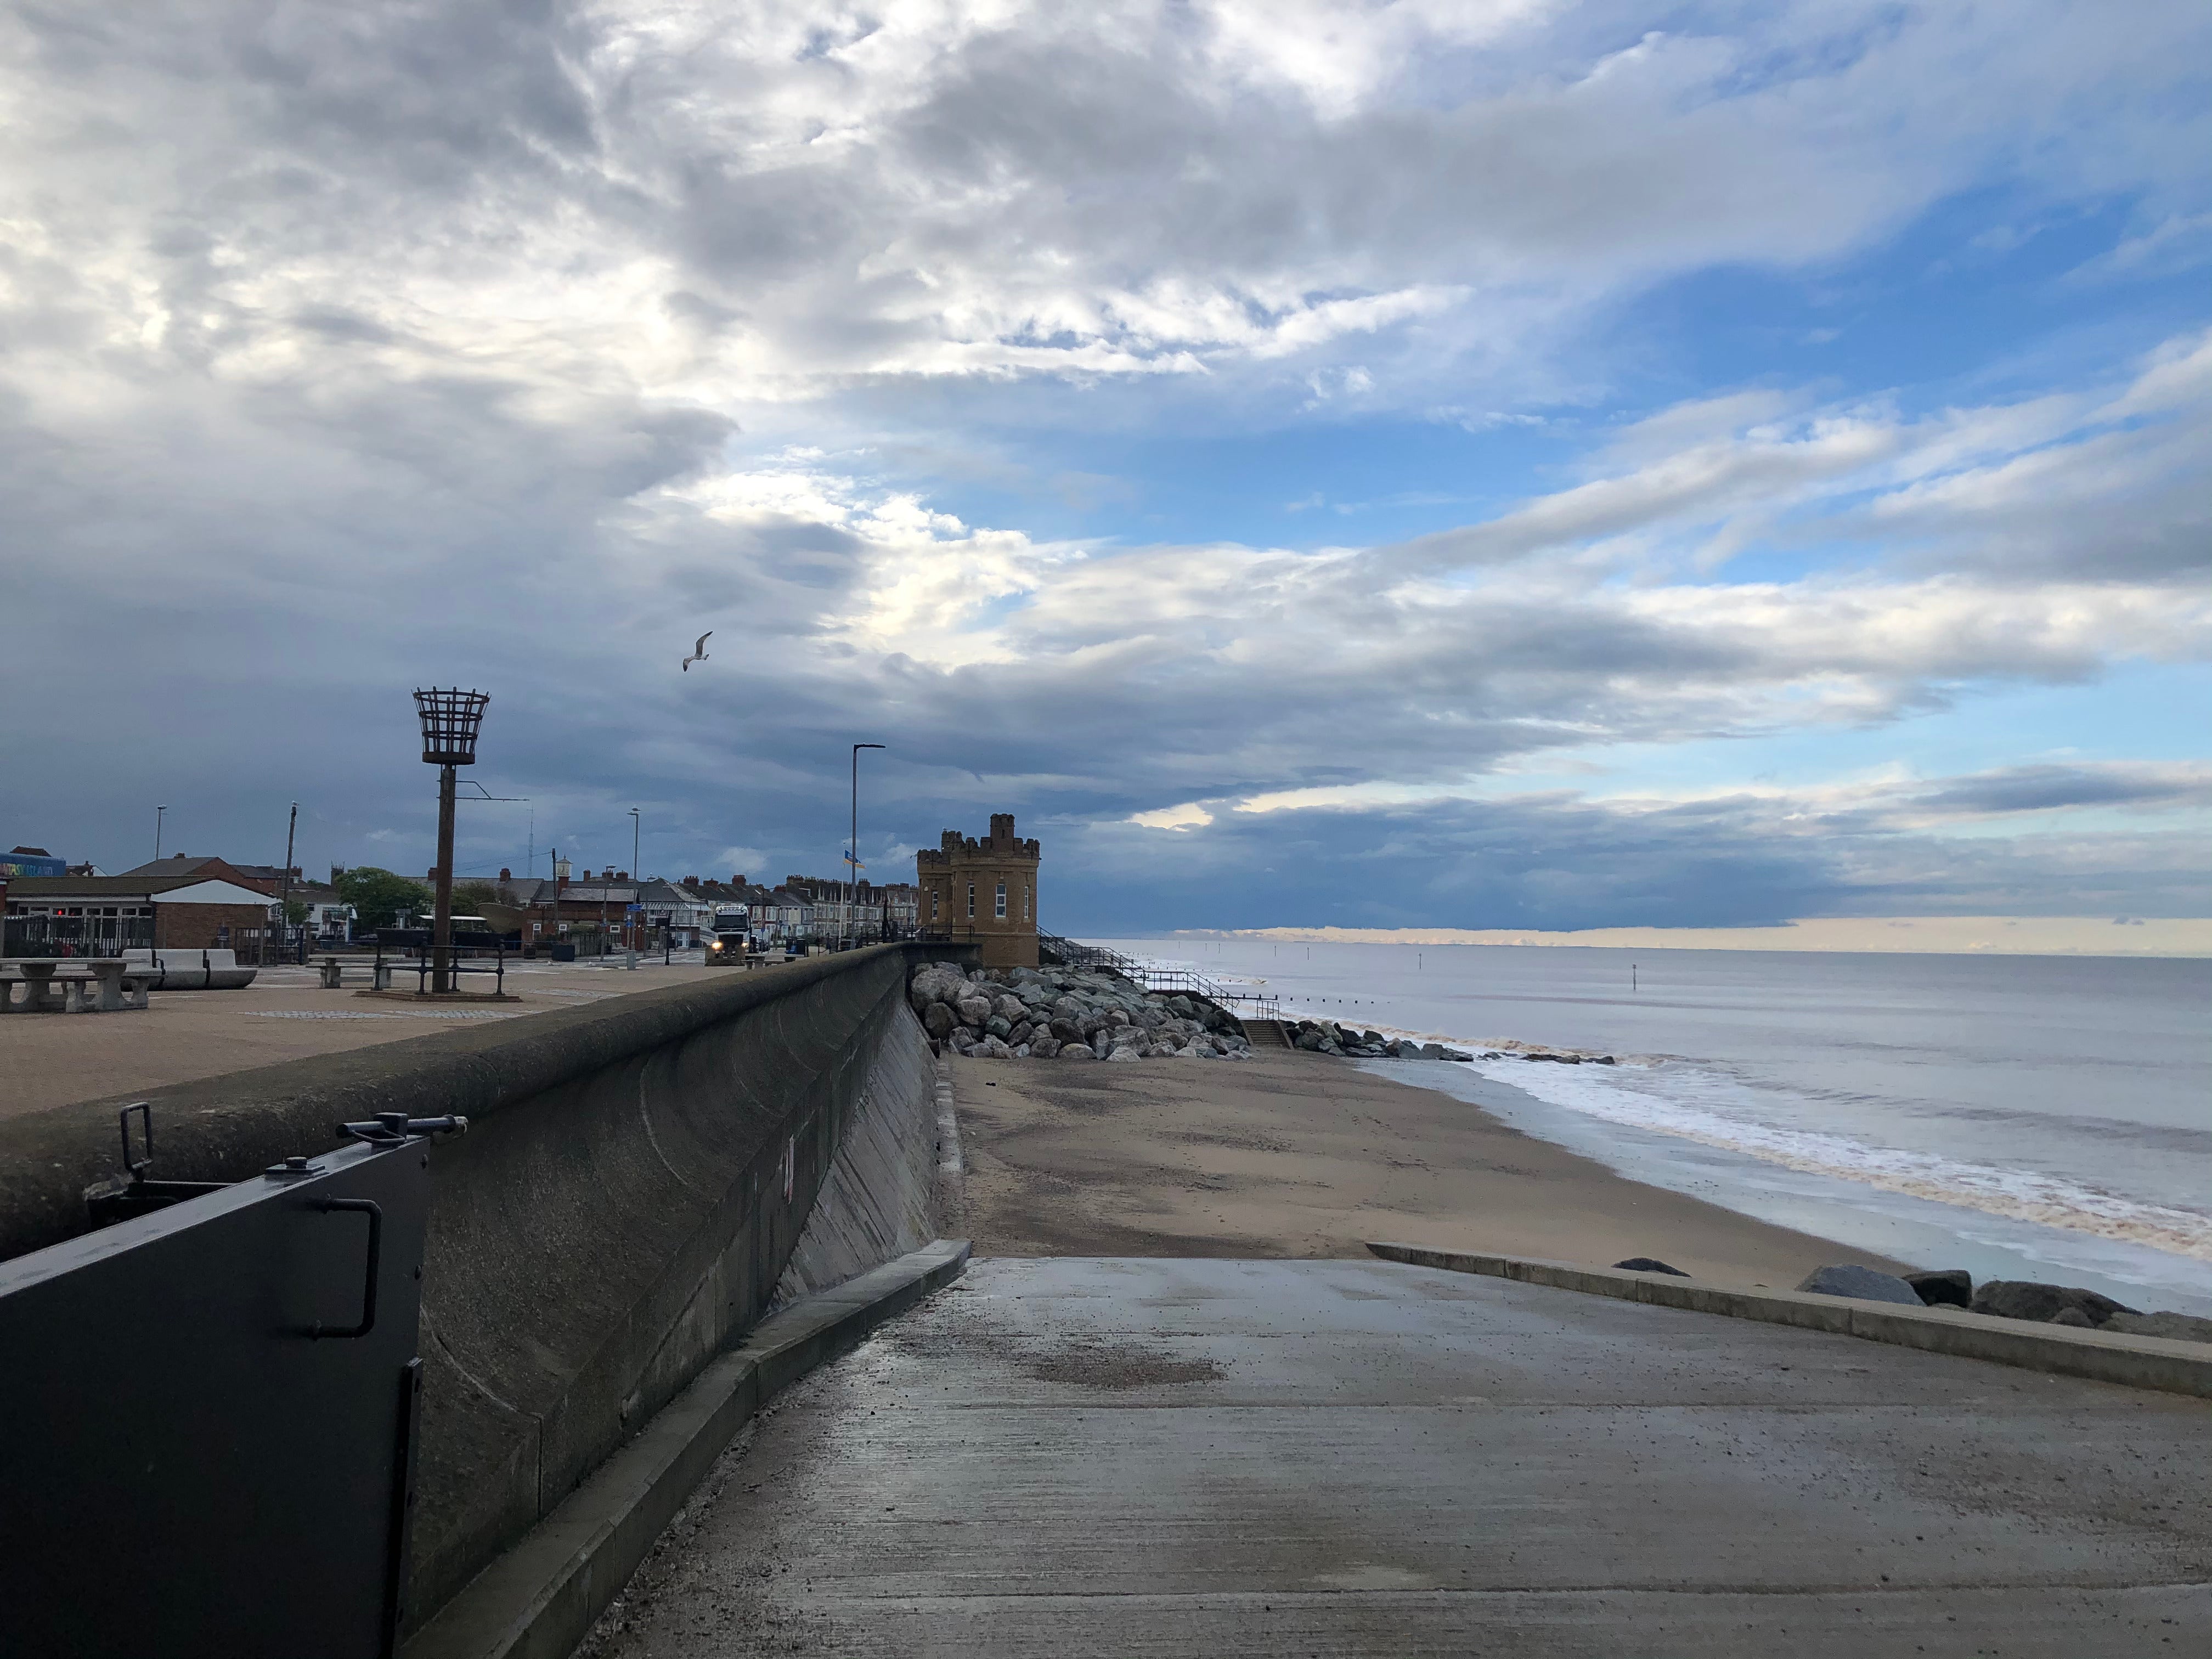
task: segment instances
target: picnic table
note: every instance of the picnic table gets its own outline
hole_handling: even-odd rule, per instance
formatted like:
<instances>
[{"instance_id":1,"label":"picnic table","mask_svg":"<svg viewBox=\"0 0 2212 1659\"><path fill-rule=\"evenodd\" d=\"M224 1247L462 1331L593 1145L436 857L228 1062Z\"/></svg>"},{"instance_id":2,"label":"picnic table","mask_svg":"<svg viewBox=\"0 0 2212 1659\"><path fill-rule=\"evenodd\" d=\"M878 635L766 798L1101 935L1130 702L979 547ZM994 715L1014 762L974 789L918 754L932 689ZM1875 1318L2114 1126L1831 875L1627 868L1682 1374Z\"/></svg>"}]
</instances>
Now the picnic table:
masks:
<instances>
[{"instance_id":1,"label":"picnic table","mask_svg":"<svg viewBox=\"0 0 2212 1659\"><path fill-rule=\"evenodd\" d=\"M120 957L11 958L0 963L0 1013L90 1012L148 1008L148 983L155 975L143 964L130 963ZM20 1001L15 988L23 987Z\"/></svg>"}]
</instances>

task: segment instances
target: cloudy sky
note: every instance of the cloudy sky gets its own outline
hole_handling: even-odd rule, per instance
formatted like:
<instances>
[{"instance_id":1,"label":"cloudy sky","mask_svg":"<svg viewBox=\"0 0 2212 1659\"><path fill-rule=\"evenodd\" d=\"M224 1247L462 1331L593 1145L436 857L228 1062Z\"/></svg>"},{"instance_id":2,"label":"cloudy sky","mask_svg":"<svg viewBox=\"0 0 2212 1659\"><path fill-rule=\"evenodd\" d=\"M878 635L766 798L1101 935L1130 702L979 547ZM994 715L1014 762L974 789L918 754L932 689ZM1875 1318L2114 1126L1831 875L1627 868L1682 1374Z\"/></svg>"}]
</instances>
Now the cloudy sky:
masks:
<instances>
[{"instance_id":1,"label":"cloudy sky","mask_svg":"<svg viewBox=\"0 0 2212 1659\"><path fill-rule=\"evenodd\" d=\"M628 867L636 805L651 872L832 874L845 834L849 743L866 739L860 849L873 875L911 874L911 849L1006 809L1046 842L1045 921L1092 934L1170 927L1567 927L1757 925L1798 916L2212 915L2208 460L2212 452L2212 13L2195 0L1629 4L1601 0L1212 0L1084 5L381 0L95 6L15 0L0 6L1 836L122 869L150 855L158 802L169 850L274 861L296 799L305 865L431 863L434 775L416 759L410 689L458 681L492 693L477 781L501 801L463 809L462 872L521 868L529 848Z\"/></svg>"}]
</instances>

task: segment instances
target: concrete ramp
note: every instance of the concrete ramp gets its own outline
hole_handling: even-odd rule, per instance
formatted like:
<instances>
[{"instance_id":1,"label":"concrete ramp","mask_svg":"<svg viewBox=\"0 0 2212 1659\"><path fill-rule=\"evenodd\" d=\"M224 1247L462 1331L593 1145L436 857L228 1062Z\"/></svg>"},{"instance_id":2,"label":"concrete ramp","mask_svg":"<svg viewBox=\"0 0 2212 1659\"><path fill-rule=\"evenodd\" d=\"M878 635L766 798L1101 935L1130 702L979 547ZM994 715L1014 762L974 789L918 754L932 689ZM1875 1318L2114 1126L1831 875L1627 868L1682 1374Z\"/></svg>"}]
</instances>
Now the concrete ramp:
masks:
<instances>
[{"instance_id":1,"label":"concrete ramp","mask_svg":"<svg viewBox=\"0 0 2212 1659\"><path fill-rule=\"evenodd\" d=\"M759 1651L963 1656L1372 1654L1945 1656L2203 1653L2212 1634L2212 1512L2202 1479L2212 1418L2208 1403L1850 1339L1389 1262L1005 1259L973 1263L966 1278L789 1393L732 1474L694 1512L586 1650L596 1656L719 1656Z\"/></svg>"}]
</instances>

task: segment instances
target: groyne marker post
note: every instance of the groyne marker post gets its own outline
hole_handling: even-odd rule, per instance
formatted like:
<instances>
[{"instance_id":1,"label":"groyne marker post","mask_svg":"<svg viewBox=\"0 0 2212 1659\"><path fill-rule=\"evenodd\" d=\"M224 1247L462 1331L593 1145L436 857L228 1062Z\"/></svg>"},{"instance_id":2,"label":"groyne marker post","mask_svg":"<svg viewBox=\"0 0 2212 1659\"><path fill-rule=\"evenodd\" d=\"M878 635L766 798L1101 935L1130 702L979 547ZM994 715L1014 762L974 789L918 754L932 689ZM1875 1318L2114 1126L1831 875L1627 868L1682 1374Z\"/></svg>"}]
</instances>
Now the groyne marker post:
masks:
<instances>
[{"instance_id":1,"label":"groyne marker post","mask_svg":"<svg viewBox=\"0 0 2212 1659\"><path fill-rule=\"evenodd\" d=\"M489 696L476 690L441 690L434 687L427 691L418 689L414 692L422 731L424 763L440 765L439 848L434 882L432 990L436 994L453 991L451 915L457 767L475 763L477 741Z\"/></svg>"}]
</instances>

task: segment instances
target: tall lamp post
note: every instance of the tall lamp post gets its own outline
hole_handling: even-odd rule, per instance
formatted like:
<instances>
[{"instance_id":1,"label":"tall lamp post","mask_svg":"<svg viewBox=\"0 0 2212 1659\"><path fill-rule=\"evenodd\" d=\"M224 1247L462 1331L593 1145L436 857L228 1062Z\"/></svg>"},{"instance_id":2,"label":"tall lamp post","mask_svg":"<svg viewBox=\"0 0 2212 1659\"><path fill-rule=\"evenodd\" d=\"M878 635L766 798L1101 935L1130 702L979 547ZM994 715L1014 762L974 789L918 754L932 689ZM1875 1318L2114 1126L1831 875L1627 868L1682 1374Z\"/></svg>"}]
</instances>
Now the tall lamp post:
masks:
<instances>
[{"instance_id":1,"label":"tall lamp post","mask_svg":"<svg viewBox=\"0 0 2212 1659\"><path fill-rule=\"evenodd\" d=\"M280 896L280 919L277 934L280 943L279 961L285 959L282 944L289 942L289 908L297 811L297 804L295 800L290 805L284 863Z\"/></svg>"},{"instance_id":2,"label":"tall lamp post","mask_svg":"<svg viewBox=\"0 0 2212 1659\"><path fill-rule=\"evenodd\" d=\"M857 853L857 763L859 753L865 749L884 750L886 745L872 743L856 743L852 747L852 794L851 840L846 853L846 860L848 866L848 902L846 907L857 942L857 873L860 866Z\"/></svg>"},{"instance_id":3,"label":"tall lamp post","mask_svg":"<svg viewBox=\"0 0 2212 1659\"><path fill-rule=\"evenodd\" d=\"M156 812L156 837L154 854L155 860L159 861L162 842L163 819L167 810L166 805L157 805Z\"/></svg>"},{"instance_id":4,"label":"tall lamp post","mask_svg":"<svg viewBox=\"0 0 2212 1659\"><path fill-rule=\"evenodd\" d=\"M422 761L440 766L439 849L435 879L433 946L433 990L439 994L453 990L451 912L457 767L475 764L477 738L489 696L475 690L434 689L415 690L423 739Z\"/></svg>"},{"instance_id":5,"label":"tall lamp post","mask_svg":"<svg viewBox=\"0 0 2212 1659\"><path fill-rule=\"evenodd\" d=\"M642 897L642 877L639 850L641 821L640 810L635 806L628 811L633 820L633 865L629 873L633 883L634 901L640 919L638 926L641 933L645 916ZM633 948L626 937L626 948ZM626 936L629 927L626 918Z\"/></svg>"}]
</instances>

